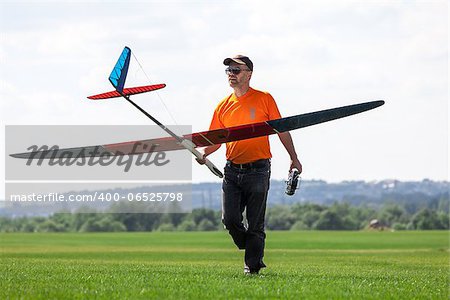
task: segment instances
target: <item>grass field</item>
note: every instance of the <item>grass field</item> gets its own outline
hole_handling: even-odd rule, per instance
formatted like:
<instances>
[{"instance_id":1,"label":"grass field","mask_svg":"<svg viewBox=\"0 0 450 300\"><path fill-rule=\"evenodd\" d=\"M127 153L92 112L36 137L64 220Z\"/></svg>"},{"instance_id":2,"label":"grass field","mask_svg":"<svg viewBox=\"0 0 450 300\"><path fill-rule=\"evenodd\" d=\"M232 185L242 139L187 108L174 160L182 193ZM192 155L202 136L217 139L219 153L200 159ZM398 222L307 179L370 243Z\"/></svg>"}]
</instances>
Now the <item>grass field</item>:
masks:
<instances>
[{"instance_id":1,"label":"grass field","mask_svg":"<svg viewBox=\"0 0 450 300\"><path fill-rule=\"evenodd\" d=\"M228 234L223 232L184 232L61 234L1 234L0 299L23 299L84 299L88 298L105 299L226 299L259 298L303 299L449 299L449 231L411 232L268 232L265 260L268 267L256 276L243 276L243 254L234 247Z\"/></svg>"}]
</instances>

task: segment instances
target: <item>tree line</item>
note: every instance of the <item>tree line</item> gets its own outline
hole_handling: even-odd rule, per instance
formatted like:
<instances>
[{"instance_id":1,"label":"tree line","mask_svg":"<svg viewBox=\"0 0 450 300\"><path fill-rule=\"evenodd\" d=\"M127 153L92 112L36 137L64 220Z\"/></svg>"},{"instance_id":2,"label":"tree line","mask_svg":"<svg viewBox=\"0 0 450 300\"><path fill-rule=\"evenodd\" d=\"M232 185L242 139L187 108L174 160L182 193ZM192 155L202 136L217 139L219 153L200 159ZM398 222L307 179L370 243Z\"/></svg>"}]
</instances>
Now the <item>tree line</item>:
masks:
<instances>
[{"instance_id":1,"label":"tree line","mask_svg":"<svg viewBox=\"0 0 450 300\"><path fill-rule=\"evenodd\" d=\"M442 198L435 205L420 207L414 210L404 204L392 203L386 203L380 207L374 208L369 205L356 206L345 202L336 202L330 205L309 203L300 203L289 205L278 205L268 208L266 214L266 229L271 230L360 230L368 228L370 221L376 219L381 228L387 228L397 230L449 230L449 203L448 198ZM108 232L131 231L205 231L222 230L221 211L201 208L193 210L190 214L170 213L99 213L92 210L79 211L74 213L58 213L48 216L21 217L17 218L0 217L0 232Z\"/></svg>"}]
</instances>

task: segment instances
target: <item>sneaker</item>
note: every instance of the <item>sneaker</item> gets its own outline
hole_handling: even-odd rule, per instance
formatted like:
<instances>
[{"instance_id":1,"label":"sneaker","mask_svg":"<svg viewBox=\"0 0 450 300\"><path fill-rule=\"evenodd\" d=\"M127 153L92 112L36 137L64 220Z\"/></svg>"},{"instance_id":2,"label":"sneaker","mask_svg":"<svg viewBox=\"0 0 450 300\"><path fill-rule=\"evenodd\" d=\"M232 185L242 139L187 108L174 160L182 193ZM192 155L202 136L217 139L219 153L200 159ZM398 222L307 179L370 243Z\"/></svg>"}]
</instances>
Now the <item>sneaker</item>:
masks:
<instances>
[{"instance_id":1,"label":"sneaker","mask_svg":"<svg viewBox=\"0 0 450 300\"><path fill-rule=\"evenodd\" d=\"M249 269L251 268L246 265L244 265L244 274L247 275L254 275L259 274L259 268L258 270L254 269Z\"/></svg>"}]
</instances>

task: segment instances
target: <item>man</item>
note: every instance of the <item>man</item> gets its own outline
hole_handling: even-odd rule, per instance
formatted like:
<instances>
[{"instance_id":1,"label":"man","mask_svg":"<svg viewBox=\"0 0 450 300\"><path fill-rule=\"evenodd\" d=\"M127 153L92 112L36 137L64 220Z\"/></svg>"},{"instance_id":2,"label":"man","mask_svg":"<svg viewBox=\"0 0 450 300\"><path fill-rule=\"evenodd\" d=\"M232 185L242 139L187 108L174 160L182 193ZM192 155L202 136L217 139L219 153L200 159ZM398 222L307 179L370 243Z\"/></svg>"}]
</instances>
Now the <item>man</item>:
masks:
<instances>
[{"instance_id":1,"label":"man","mask_svg":"<svg viewBox=\"0 0 450 300\"><path fill-rule=\"evenodd\" d=\"M270 162L271 154L268 136L226 143L226 153L227 163L224 170L222 213L222 221L238 248L245 249L245 261L244 274L257 274L261 268L266 267L263 262L265 239L264 223L267 197L270 177ZM229 80L228 81L234 92L222 100L215 110L210 127L210 130L282 118L272 96L268 93L259 91L250 87L250 81L253 70L253 63L247 56L238 55L232 58L226 58L223 63L229 67L225 70ZM301 172L302 166L298 158L289 132L277 134L289 154L291 159L290 170L294 168ZM214 145L204 148L203 159L218 149L221 145ZM247 229L243 223L243 213L246 208ZM202 164L205 160L197 160Z\"/></svg>"}]
</instances>

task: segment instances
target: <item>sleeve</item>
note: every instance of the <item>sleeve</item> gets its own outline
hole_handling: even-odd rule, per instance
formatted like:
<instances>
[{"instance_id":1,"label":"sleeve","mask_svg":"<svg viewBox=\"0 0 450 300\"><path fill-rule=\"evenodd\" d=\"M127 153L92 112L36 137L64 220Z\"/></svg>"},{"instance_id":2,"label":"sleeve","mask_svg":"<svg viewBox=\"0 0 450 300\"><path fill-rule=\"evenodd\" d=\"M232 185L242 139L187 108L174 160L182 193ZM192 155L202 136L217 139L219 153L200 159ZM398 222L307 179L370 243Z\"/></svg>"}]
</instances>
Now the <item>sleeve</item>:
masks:
<instances>
[{"instance_id":1,"label":"sleeve","mask_svg":"<svg viewBox=\"0 0 450 300\"><path fill-rule=\"evenodd\" d=\"M268 93L267 96L267 104L268 110L269 120L272 120L281 118L281 114L280 113L277 105L273 97Z\"/></svg>"},{"instance_id":2,"label":"sleeve","mask_svg":"<svg viewBox=\"0 0 450 300\"><path fill-rule=\"evenodd\" d=\"M218 129L225 128L225 127L221 121L220 122L219 115L217 109L214 112L210 125L209 130L213 130Z\"/></svg>"}]
</instances>

